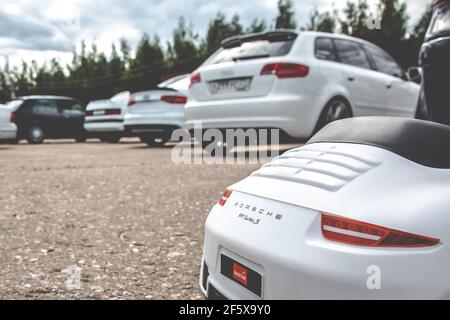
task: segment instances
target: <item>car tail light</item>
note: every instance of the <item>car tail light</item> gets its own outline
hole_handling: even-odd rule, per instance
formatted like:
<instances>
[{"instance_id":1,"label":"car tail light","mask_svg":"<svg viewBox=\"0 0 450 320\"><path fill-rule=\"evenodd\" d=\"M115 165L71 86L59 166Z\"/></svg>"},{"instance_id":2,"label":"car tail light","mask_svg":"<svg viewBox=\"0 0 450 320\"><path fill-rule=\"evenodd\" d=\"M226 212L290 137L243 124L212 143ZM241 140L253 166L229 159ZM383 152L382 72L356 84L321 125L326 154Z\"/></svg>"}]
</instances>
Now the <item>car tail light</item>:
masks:
<instances>
[{"instance_id":1,"label":"car tail light","mask_svg":"<svg viewBox=\"0 0 450 320\"><path fill-rule=\"evenodd\" d=\"M10 118L10 123L14 123L15 121L15 114L12 112L11 111Z\"/></svg>"},{"instance_id":2,"label":"car tail light","mask_svg":"<svg viewBox=\"0 0 450 320\"><path fill-rule=\"evenodd\" d=\"M86 111L85 114L85 116L93 116L93 111Z\"/></svg>"},{"instance_id":3,"label":"car tail light","mask_svg":"<svg viewBox=\"0 0 450 320\"><path fill-rule=\"evenodd\" d=\"M200 73L195 73L191 75L189 88L193 88L191 87L196 84L201 82L201 77Z\"/></svg>"},{"instance_id":4,"label":"car tail light","mask_svg":"<svg viewBox=\"0 0 450 320\"><path fill-rule=\"evenodd\" d=\"M187 102L187 97L183 96L162 96L160 100L171 104L186 104Z\"/></svg>"},{"instance_id":5,"label":"car tail light","mask_svg":"<svg viewBox=\"0 0 450 320\"><path fill-rule=\"evenodd\" d=\"M115 115L119 115L121 114L121 110L119 109L109 109L111 110L106 110L105 113L105 115L111 115L111 116Z\"/></svg>"},{"instance_id":6,"label":"car tail light","mask_svg":"<svg viewBox=\"0 0 450 320\"><path fill-rule=\"evenodd\" d=\"M128 102L128 107L130 107L136 103L136 99L133 97L131 97Z\"/></svg>"},{"instance_id":7,"label":"car tail light","mask_svg":"<svg viewBox=\"0 0 450 320\"><path fill-rule=\"evenodd\" d=\"M228 199L231 195L233 192L234 191L230 189L226 189L221 198L219 202L219 205L224 206L226 203Z\"/></svg>"},{"instance_id":8,"label":"car tail light","mask_svg":"<svg viewBox=\"0 0 450 320\"><path fill-rule=\"evenodd\" d=\"M435 6L436 6L446 1L447 0L433 0L432 5Z\"/></svg>"},{"instance_id":9,"label":"car tail light","mask_svg":"<svg viewBox=\"0 0 450 320\"><path fill-rule=\"evenodd\" d=\"M330 215L322 214L322 235L328 240L357 246L376 247L396 247L401 248L424 247L436 245L441 241L439 239L431 238L420 235L408 233L379 226Z\"/></svg>"},{"instance_id":10,"label":"car tail light","mask_svg":"<svg viewBox=\"0 0 450 320\"><path fill-rule=\"evenodd\" d=\"M309 67L304 65L289 63L273 63L265 65L261 72L261 75L275 75L279 78L301 78L306 77L309 73Z\"/></svg>"}]
</instances>

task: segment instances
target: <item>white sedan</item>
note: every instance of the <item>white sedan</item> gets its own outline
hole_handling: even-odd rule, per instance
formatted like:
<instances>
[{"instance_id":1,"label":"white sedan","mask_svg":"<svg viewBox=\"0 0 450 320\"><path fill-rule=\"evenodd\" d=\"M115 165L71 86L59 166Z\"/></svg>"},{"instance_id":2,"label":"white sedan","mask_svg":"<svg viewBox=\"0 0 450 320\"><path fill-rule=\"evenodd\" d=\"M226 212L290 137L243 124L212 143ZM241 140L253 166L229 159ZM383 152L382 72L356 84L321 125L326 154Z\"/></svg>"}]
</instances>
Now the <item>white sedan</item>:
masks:
<instances>
[{"instance_id":1,"label":"white sedan","mask_svg":"<svg viewBox=\"0 0 450 320\"><path fill-rule=\"evenodd\" d=\"M162 146L170 139L173 131L184 127L185 123L185 105L188 99L189 75L183 75L168 80L162 83L155 89L131 94L128 102L128 106L124 120L125 134L139 137L141 141L152 147Z\"/></svg>"},{"instance_id":2,"label":"white sedan","mask_svg":"<svg viewBox=\"0 0 450 320\"><path fill-rule=\"evenodd\" d=\"M127 110L127 104L131 96L130 92L122 92L109 99L92 101L86 107L84 127L86 131L90 132L90 136L99 138L103 141L113 143L118 143L124 134L124 117Z\"/></svg>"},{"instance_id":3,"label":"white sedan","mask_svg":"<svg viewBox=\"0 0 450 320\"><path fill-rule=\"evenodd\" d=\"M392 116L414 118L420 89L419 85L409 80L401 68L392 57L379 47L366 41L348 36L315 32L300 32L285 30L278 30L263 33L231 38L224 41L221 49L214 54L197 70L192 74L190 99L186 106L186 121L188 129L193 129L196 123L201 123L204 129L263 128L271 128L280 129L289 136L299 139L309 138L312 134L330 122L348 117L371 116Z\"/></svg>"},{"instance_id":4,"label":"white sedan","mask_svg":"<svg viewBox=\"0 0 450 320\"><path fill-rule=\"evenodd\" d=\"M329 125L317 134L306 146L287 152L226 191L207 219L200 285L203 295L213 299L450 299L450 183L450 151L446 146L450 145L450 127L412 119L370 117L342 120Z\"/></svg>"},{"instance_id":5,"label":"white sedan","mask_svg":"<svg viewBox=\"0 0 450 320\"><path fill-rule=\"evenodd\" d=\"M16 137L17 132L17 128L14 122L14 115L11 110L10 110L3 105L0 105L0 141L6 141L4 140L10 141L14 140Z\"/></svg>"}]
</instances>

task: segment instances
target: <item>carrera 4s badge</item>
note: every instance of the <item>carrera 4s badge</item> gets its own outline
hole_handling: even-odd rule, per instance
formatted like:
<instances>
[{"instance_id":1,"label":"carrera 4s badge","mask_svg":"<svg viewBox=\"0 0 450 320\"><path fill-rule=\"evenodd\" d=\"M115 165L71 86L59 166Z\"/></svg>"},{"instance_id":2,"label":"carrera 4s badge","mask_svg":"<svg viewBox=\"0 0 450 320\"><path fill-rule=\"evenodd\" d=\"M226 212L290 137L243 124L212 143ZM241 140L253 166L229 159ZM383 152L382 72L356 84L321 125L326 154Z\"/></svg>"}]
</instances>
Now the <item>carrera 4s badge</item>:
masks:
<instances>
[{"instance_id":1,"label":"carrera 4s badge","mask_svg":"<svg viewBox=\"0 0 450 320\"><path fill-rule=\"evenodd\" d=\"M267 218L279 221L283 219L283 215L274 212L266 209L240 202L236 202L234 205L235 208L240 209L239 215L238 216L239 218L256 225L260 224L264 218Z\"/></svg>"}]
</instances>

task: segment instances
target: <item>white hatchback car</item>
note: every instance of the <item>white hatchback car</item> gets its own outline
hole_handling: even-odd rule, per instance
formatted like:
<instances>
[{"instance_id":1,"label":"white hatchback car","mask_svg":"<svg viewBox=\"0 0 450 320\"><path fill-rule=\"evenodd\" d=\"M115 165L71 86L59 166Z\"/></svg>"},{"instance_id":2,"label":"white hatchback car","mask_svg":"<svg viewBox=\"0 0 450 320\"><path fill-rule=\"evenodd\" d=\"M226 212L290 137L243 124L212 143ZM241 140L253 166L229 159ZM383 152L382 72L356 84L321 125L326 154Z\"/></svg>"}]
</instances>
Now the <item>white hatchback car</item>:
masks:
<instances>
[{"instance_id":1,"label":"white hatchback car","mask_svg":"<svg viewBox=\"0 0 450 320\"><path fill-rule=\"evenodd\" d=\"M124 123L126 134L130 136L137 136L145 143L150 146L161 146L170 140L173 131L184 127L185 123L185 105L188 99L187 97L189 85L189 75L182 75L166 81L160 84L157 89L131 94L128 104L128 109L125 116Z\"/></svg>"},{"instance_id":2,"label":"white hatchback car","mask_svg":"<svg viewBox=\"0 0 450 320\"><path fill-rule=\"evenodd\" d=\"M354 116L393 116L414 118L420 89L419 85L409 80L401 68L389 54L373 44L363 40L347 36L316 32L299 32L287 30L277 30L269 32L235 37L223 41L221 48L214 54L197 70L191 76L191 91L189 101L186 106L186 124L188 129L193 129L195 123L201 122L203 129L252 128L276 128L293 138L304 139L309 137L329 122Z\"/></svg>"},{"instance_id":3,"label":"white hatchback car","mask_svg":"<svg viewBox=\"0 0 450 320\"><path fill-rule=\"evenodd\" d=\"M4 140L10 141L8 140L13 141L16 137L17 132L17 128L15 124L14 123L14 115L6 106L2 105L0 105L0 141L6 141Z\"/></svg>"}]
</instances>

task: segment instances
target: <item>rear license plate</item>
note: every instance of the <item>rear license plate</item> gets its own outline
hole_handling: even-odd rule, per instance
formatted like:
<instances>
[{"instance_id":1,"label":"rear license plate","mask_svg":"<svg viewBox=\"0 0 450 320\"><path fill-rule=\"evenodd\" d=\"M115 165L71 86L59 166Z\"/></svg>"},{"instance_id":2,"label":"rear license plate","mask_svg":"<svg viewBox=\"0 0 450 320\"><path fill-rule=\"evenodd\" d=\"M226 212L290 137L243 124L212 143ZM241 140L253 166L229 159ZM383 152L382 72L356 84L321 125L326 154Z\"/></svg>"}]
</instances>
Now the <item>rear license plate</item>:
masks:
<instances>
[{"instance_id":1,"label":"rear license plate","mask_svg":"<svg viewBox=\"0 0 450 320\"><path fill-rule=\"evenodd\" d=\"M103 110L96 110L98 111L94 111L93 114L93 115L97 116L100 115L104 115L105 113L105 111Z\"/></svg>"},{"instance_id":2,"label":"rear license plate","mask_svg":"<svg viewBox=\"0 0 450 320\"><path fill-rule=\"evenodd\" d=\"M253 270L224 255L221 255L221 273L226 277L237 283L255 294L259 297L262 297L262 277L260 274Z\"/></svg>"},{"instance_id":3,"label":"rear license plate","mask_svg":"<svg viewBox=\"0 0 450 320\"><path fill-rule=\"evenodd\" d=\"M246 92L250 90L252 78L239 78L235 79L229 79L225 80L213 81L209 83L209 89L211 94L231 93L236 92Z\"/></svg>"}]
</instances>

